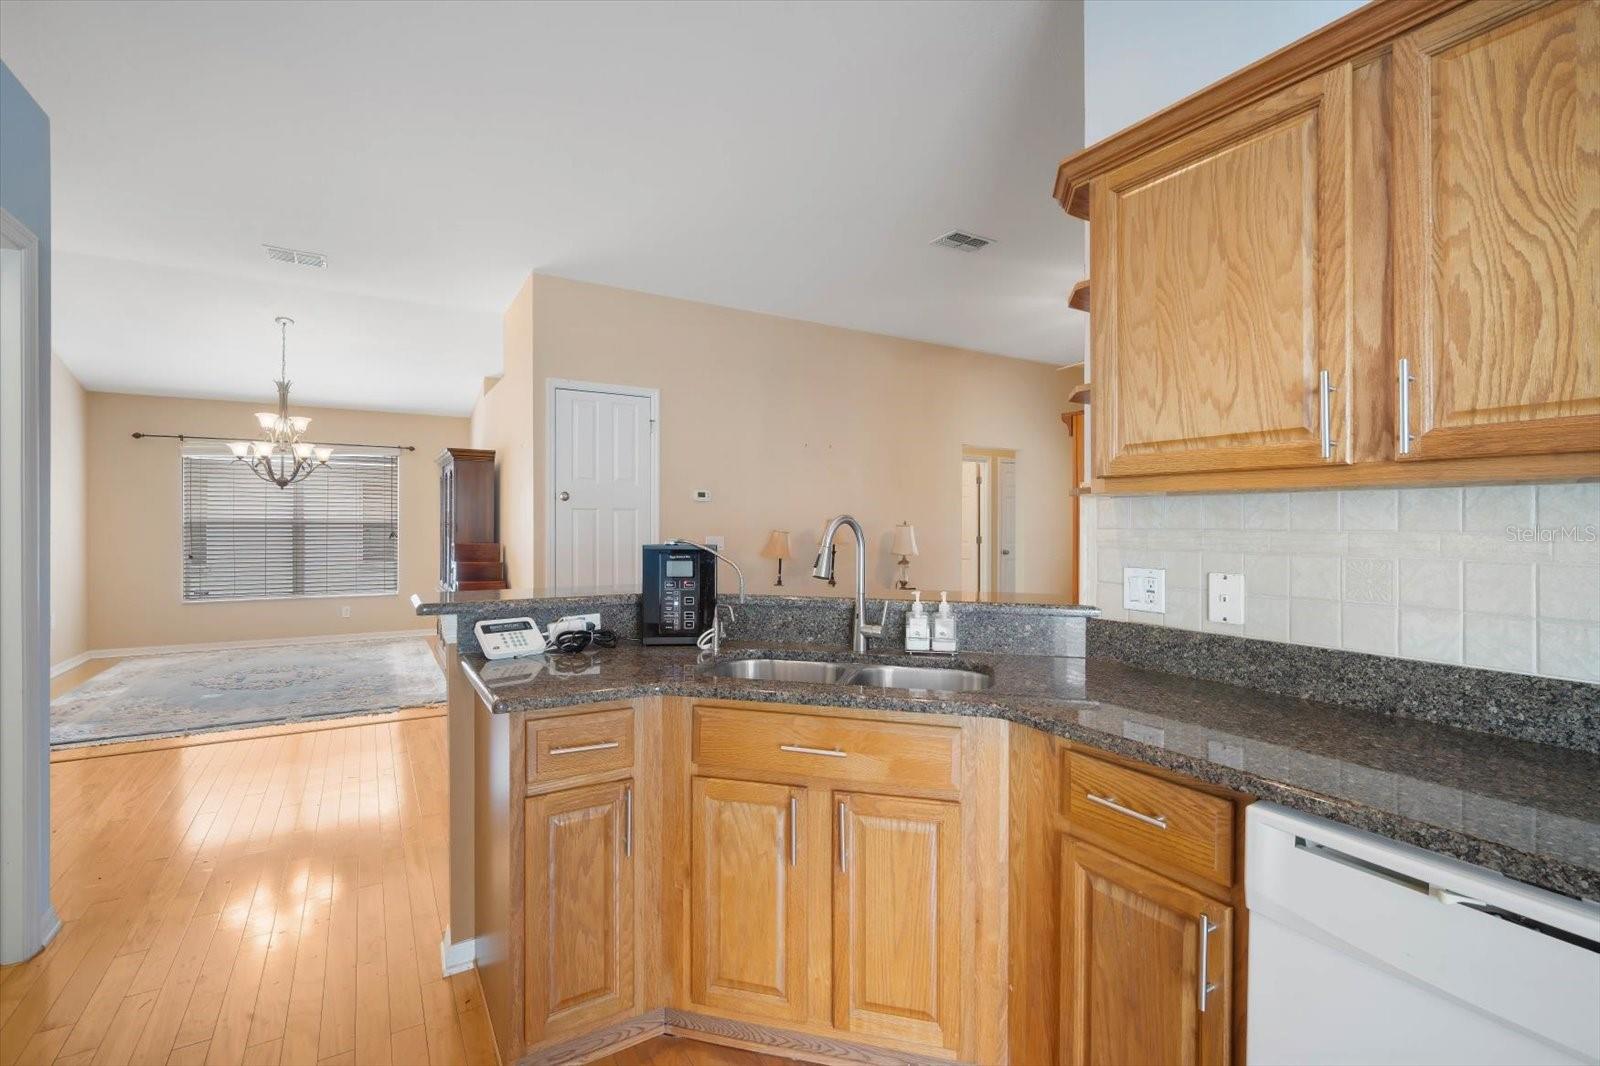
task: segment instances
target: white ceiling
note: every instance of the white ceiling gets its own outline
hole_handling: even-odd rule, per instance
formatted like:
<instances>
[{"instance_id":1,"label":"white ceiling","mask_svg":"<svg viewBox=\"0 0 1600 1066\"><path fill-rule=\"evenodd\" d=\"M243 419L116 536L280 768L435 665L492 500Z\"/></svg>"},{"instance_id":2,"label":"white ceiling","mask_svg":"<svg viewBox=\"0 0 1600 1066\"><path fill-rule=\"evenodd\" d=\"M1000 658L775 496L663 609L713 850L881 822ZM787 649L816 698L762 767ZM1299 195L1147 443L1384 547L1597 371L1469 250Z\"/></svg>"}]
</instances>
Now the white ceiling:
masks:
<instances>
[{"instance_id":1,"label":"white ceiling","mask_svg":"<svg viewBox=\"0 0 1600 1066\"><path fill-rule=\"evenodd\" d=\"M462 414L500 362L499 315L529 270L1048 362L1080 360L1082 324L1063 299L1083 270L1081 228L1049 198L1056 161L1082 141L1081 5L1049 2L843 3L188 3L9 0L0 8L0 56L52 117L56 350L89 388L253 398L268 395L278 353L274 314L293 315L289 367L297 402ZM325 271L268 262L263 242L313 250L330 257ZM953 227L998 239L976 255L931 247L929 240Z\"/></svg>"}]
</instances>

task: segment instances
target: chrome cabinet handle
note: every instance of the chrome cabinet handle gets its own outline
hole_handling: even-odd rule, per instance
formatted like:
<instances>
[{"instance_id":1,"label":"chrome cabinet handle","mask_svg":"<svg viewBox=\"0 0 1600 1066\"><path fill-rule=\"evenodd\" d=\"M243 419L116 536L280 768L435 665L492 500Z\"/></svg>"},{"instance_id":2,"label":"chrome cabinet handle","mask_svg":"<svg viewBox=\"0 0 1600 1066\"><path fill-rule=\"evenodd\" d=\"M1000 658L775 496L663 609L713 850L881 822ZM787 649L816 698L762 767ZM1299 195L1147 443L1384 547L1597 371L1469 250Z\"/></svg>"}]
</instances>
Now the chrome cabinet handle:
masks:
<instances>
[{"instance_id":1,"label":"chrome cabinet handle","mask_svg":"<svg viewBox=\"0 0 1600 1066\"><path fill-rule=\"evenodd\" d=\"M847 757L848 752L838 749L825 749L798 745L782 744L779 750L790 753L843 758Z\"/></svg>"},{"instance_id":2,"label":"chrome cabinet handle","mask_svg":"<svg viewBox=\"0 0 1600 1066\"><path fill-rule=\"evenodd\" d=\"M1102 796L1089 792L1085 794L1087 800L1147 824L1164 830L1168 828L1167 819L1164 815L1148 815L1125 806L1117 802L1114 798Z\"/></svg>"},{"instance_id":3,"label":"chrome cabinet handle","mask_svg":"<svg viewBox=\"0 0 1600 1066\"><path fill-rule=\"evenodd\" d=\"M1199 927L1198 1010L1203 1013L1207 1010L1208 995L1217 989L1217 984L1208 983L1209 959L1209 935L1220 927L1216 924L1211 922L1206 914L1202 913Z\"/></svg>"},{"instance_id":4,"label":"chrome cabinet handle","mask_svg":"<svg viewBox=\"0 0 1600 1066\"><path fill-rule=\"evenodd\" d=\"M796 866L798 857L798 838L797 834L798 818L798 797L791 792L789 799L789 820L788 824L789 844L789 865Z\"/></svg>"},{"instance_id":5,"label":"chrome cabinet handle","mask_svg":"<svg viewBox=\"0 0 1600 1066\"><path fill-rule=\"evenodd\" d=\"M633 844L633 794L631 784L625 788L624 800L625 804L624 854L631 857Z\"/></svg>"},{"instance_id":6,"label":"chrome cabinet handle","mask_svg":"<svg viewBox=\"0 0 1600 1066\"><path fill-rule=\"evenodd\" d=\"M1398 454L1409 455L1414 437L1411 432L1411 403L1410 386L1415 380L1410 371L1408 358L1401 358L1398 364Z\"/></svg>"},{"instance_id":7,"label":"chrome cabinet handle","mask_svg":"<svg viewBox=\"0 0 1600 1066\"><path fill-rule=\"evenodd\" d=\"M1331 394L1338 389L1332 385L1329 372L1323 369L1319 374L1319 403L1321 428L1320 454L1322 459L1327 460L1333 458L1333 445L1338 442L1332 435L1331 419L1332 415Z\"/></svg>"},{"instance_id":8,"label":"chrome cabinet handle","mask_svg":"<svg viewBox=\"0 0 1600 1066\"><path fill-rule=\"evenodd\" d=\"M620 741L607 741L588 744L553 748L549 749L549 754L555 756L613 749L620 747Z\"/></svg>"},{"instance_id":9,"label":"chrome cabinet handle","mask_svg":"<svg viewBox=\"0 0 1600 1066\"><path fill-rule=\"evenodd\" d=\"M846 805L844 801L840 801L838 805L839 833L839 859L841 871L847 871L849 867L849 856L847 844L847 834L848 830Z\"/></svg>"}]
</instances>

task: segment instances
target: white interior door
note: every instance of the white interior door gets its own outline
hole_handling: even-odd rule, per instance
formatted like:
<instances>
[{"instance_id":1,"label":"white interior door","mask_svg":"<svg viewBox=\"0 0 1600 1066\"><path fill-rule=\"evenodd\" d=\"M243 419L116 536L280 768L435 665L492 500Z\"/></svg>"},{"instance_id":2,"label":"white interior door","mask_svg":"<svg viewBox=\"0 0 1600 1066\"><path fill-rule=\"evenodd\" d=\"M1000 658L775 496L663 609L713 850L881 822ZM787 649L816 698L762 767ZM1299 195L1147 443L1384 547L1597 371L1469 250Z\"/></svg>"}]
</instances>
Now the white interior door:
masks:
<instances>
[{"instance_id":1,"label":"white interior door","mask_svg":"<svg viewBox=\"0 0 1600 1066\"><path fill-rule=\"evenodd\" d=\"M961 521L961 569L962 593L973 596L985 591L990 581L989 566L985 558L986 546L989 541L990 510L985 495L990 478L988 458L966 457L962 463Z\"/></svg>"},{"instance_id":2,"label":"white interior door","mask_svg":"<svg viewBox=\"0 0 1600 1066\"><path fill-rule=\"evenodd\" d=\"M641 546L656 539L656 474L654 396L640 391L606 391L604 386L555 386L553 393L553 464L552 579L555 589L640 587Z\"/></svg>"},{"instance_id":3,"label":"white interior door","mask_svg":"<svg viewBox=\"0 0 1600 1066\"><path fill-rule=\"evenodd\" d=\"M995 575L995 592L1012 593L1017 591L1016 496L1016 460L1003 458L997 461L995 492L996 499L995 514L996 538L998 557Z\"/></svg>"}]
</instances>

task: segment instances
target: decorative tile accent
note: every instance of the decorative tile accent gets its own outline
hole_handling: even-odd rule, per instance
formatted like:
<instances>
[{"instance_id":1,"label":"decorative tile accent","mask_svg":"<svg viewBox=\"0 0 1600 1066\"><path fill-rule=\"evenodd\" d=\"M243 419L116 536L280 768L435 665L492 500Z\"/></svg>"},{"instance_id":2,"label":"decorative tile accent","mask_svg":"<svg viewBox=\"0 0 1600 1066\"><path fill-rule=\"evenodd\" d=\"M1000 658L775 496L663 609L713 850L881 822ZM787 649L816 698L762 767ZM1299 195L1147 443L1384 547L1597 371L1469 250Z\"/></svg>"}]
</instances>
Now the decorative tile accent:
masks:
<instances>
[{"instance_id":1,"label":"decorative tile accent","mask_svg":"<svg viewBox=\"0 0 1600 1066\"><path fill-rule=\"evenodd\" d=\"M1347 603L1376 604L1386 605L1395 603L1396 566L1394 560L1374 558L1346 558L1343 562L1343 600Z\"/></svg>"}]
</instances>

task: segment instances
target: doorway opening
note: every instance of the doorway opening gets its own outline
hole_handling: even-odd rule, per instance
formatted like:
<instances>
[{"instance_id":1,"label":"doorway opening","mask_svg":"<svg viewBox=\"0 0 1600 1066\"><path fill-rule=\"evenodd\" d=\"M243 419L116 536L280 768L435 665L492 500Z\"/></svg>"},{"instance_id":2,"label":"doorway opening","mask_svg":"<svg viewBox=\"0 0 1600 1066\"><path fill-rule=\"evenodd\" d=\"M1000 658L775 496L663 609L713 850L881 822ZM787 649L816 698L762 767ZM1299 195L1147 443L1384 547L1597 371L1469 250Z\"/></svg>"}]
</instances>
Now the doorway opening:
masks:
<instances>
[{"instance_id":1,"label":"doorway opening","mask_svg":"<svg viewBox=\"0 0 1600 1066\"><path fill-rule=\"evenodd\" d=\"M963 448L961 468L961 589L965 597L984 599L1016 592L1019 558L1016 535L1017 493L1016 467L1017 459L1014 449Z\"/></svg>"}]
</instances>

